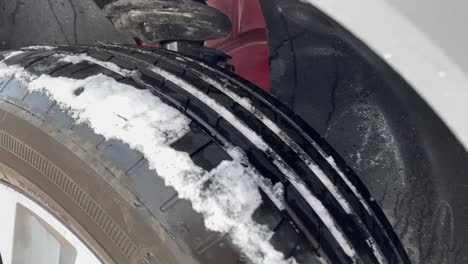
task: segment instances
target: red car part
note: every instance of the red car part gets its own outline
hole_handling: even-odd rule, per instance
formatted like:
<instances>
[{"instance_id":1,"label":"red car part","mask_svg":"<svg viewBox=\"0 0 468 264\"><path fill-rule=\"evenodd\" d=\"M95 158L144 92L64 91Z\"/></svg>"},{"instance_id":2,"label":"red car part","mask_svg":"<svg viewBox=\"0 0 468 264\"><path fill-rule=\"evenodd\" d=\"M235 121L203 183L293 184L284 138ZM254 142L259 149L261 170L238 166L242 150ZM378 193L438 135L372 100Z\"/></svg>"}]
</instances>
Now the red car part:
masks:
<instances>
[{"instance_id":1,"label":"red car part","mask_svg":"<svg viewBox=\"0 0 468 264\"><path fill-rule=\"evenodd\" d=\"M235 67L235 72L239 75L255 84L264 90L270 92L269 66L268 57L268 48L266 26L260 5L258 0L208 0L207 4L217 9L227 15L232 22L232 29L230 34L225 38L207 41L205 42L205 46L219 50L233 58L228 62ZM160 44L149 44L139 39L135 39L139 46L160 47Z\"/></svg>"},{"instance_id":2,"label":"red car part","mask_svg":"<svg viewBox=\"0 0 468 264\"><path fill-rule=\"evenodd\" d=\"M234 66L237 74L252 82L266 91L270 92L268 53L267 35L265 22L260 5L258 0L208 0L207 3L216 8L227 15L232 20L232 29L231 34L227 37L222 39L206 41L206 46L217 49L231 56L230 64Z\"/></svg>"}]
</instances>

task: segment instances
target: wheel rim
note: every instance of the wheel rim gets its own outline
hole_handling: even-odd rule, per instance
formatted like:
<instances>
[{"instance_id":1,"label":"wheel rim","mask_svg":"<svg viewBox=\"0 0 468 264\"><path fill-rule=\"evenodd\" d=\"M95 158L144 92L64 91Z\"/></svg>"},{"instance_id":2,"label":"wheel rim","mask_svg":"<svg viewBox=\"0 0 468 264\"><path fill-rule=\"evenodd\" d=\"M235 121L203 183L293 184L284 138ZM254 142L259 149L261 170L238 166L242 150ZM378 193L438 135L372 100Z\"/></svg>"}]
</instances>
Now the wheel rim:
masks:
<instances>
[{"instance_id":1,"label":"wheel rim","mask_svg":"<svg viewBox=\"0 0 468 264\"><path fill-rule=\"evenodd\" d=\"M1 231L0 242L0 253L4 263L67 263L71 264L80 263L85 263L96 264L101 262L87 246L65 225L52 214L40 205L34 200L4 181L0 181L0 220Z\"/></svg>"}]
</instances>

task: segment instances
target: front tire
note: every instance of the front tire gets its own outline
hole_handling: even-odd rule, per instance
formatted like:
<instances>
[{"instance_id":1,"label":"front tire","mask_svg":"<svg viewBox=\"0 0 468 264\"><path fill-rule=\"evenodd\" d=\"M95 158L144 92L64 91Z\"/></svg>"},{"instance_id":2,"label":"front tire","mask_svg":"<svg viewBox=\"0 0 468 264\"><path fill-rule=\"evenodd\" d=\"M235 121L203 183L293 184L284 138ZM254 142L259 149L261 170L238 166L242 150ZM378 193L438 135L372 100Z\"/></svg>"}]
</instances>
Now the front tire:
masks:
<instances>
[{"instance_id":1,"label":"front tire","mask_svg":"<svg viewBox=\"0 0 468 264\"><path fill-rule=\"evenodd\" d=\"M311 128L290 110L273 97L230 72L166 50L111 46L98 47L60 47L52 49L26 49L21 52L7 54L3 62L13 69L18 66L34 79L41 75L77 81L100 75L126 85L128 89L149 90L146 96L154 96L177 109L191 120L189 131L170 145L174 149L188 154L193 162L203 170L210 171L234 158L228 149L235 146L243 152L242 166L260 172L266 180L285 189L275 193L260 183L260 191L263 202L254 212L252 218L258 223L272 231L266 238L285 260L300 263L316 263L323 261L330 263L376 263L384 260L393 263L408 263L406 253L378 205L358 178L330 146ZM85 125L77 123L73 113L62 110L63 102L55 102L46 94L28 89L28 77L4 74L1 80L0 129L1 137L0 160L11 173L6 177L6 181L30 193L76 232L104 262L127 263L217 263L221 260L227 264L248 261L247 255L253 263L266 263L262 253L238 243L228 235L207 230L202 216L194 211L187 200L179 199L174 189L165 185L163 179L152 170L146 157L118 139L107 140ZM78 98L85 88L80 87L72 92ZM63 60L67 56L76 56L71 59Z\"/></svg>"}]
</instances>

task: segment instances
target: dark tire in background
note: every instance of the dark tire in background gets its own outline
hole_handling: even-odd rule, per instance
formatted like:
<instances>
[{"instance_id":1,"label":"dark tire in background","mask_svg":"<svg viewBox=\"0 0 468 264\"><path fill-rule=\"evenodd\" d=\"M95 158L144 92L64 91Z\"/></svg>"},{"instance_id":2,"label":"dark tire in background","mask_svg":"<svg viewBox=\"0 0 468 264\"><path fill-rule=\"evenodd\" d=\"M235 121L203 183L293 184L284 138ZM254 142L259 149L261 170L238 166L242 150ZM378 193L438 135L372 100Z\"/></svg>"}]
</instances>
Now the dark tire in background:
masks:
<instances>
[{"instance_id":1,"label":"dark tire in background","mask_svg":"<svg viewBox=\"0 0 468 264\"><path fill-rule=\"evenodd\" d=\"M187 115L192 120L191 131L171 145L177 150L187 152L196 164L206 170L211 170L223 161L231 159L224 148L231 144L244 150L249 164L274 183L282 183L284 187L284 209L279 209L263 191L263 203L254 214L254 219L275 231L270 243L287 258L293 257L300 263L316 263L320 259L333 263L348 263L354 260L364 263L376 263L381 256L391 263L408 263L406 253L378 205L358 178L337 154L315 131L275 98L223 68L211 67L197 61L163 49L142 49L131 47L104 46L100 47L59 47L55 49L28 49L3 61L8 65L18 65L35 75L47 74L53 77L80 79L102 74L129 85L129 89L145 89ZM62 220L86 242L94 252L106 262L125 263L217 263L236 263L248 261L227 235L205 230L202 216L193 211L188 201L179 199L173 189L164 185L162 178L148 168L148 163L142 154L117 140L106 140L84 125L78 125L71 116L43 93L29 91L20 80L4 78L0 80L0 131L1 135L0 160L7 182L33 196ZM347 238L356 255L350 256L320 215L284 173L274 166L275 154L296 173L314 196L318 198L328 210L337 227ZM244 124L262 137L271 149L265 152L248 140L246 135L229 122L222 113L217 113L200 99L190 94L181 86L152 70L155 67L190 84L226 109ZM82 54L103 62L111 62L124 69L136 72L135 76L127 77L91 61L75 63L61 62L58 55ZM327 186L307 164L307 157L312 160L334 186ZM289 139L281 138L264 122L269 117ZM252 110L240 105L229 93L252 102ZM331 189L345 199L352 213L346 211ZM223 88L212 86L214 82L224 83Z\"/></svg>"}]
</instances>

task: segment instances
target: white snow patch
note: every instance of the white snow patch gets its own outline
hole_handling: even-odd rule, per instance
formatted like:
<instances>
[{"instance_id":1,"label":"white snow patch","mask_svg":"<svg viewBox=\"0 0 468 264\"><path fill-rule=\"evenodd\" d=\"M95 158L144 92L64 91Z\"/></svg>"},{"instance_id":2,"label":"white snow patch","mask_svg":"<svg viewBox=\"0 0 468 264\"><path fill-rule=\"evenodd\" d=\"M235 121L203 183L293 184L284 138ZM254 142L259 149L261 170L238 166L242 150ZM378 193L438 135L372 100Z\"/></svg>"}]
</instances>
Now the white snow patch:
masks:
<instances>
[{"instance_id":1,"label":"white snow patch","mask_svg":"<svg viewBox=\"0 0 468 264\"><path fill-rule=\"evenodd\" d=\"M10 78L3 84L5 85L13 78L17 79L18 81L26 83L32 79L32 76L28 73L23 70L23 68L16 66L8 66L0 60L0 77L6 77Z\"/></svg>"},{"instance_id":2,"label":"white snow patch","mask_svg":"<svg viewBox=\"0 0 468 264\"><path fill-rule=\"evenodd\" d=\"M45 75L39 77L29 76L22 68L0 66L0 77L9 77L13 75L23 80L31 91L42 91L46 93L73 116L80 123L88 123L96 133L103 135L107 139L120 139L132 148L141 151L149 162L150 168L155 170L165 181L169 185L175 188L181 198L190 200L195 210L203 214L207 228L216 231L229 233L235 244L256 264L296 264L293 258L285 260L283 254L274 249L269 240L274 233L266 227L253 221L252 214L262 202L258 187L262 186L271 187L270 194L275 195L275 191L282 190L281 186L272 186L251 167L245 167L245 158L239 149L233 148L228 151L234 161L225 161L209 173L196 166L186 153L178 152L171 148L169 144L189 131L189 120L177 110L165 104L145 90L139 90L116 81L104 75L97 75L81 80L77 80L61 77L55 78ZM78 62L80 58L67 58L62 59ZM82 89L78 97L74 94Z\"/></svg>"},{"instance_id":3,"label":"white snow patch","mask_svg":"<svg viewBox=\"0 0 468 264\"><path fill-rule=\"evenodd\" d=\"M367 244L371 247L376 257L378 262L381 263L388 263L385 260L385 258L379 249L375 242L375 240L371 239L366 239Z\"/></svg>"},{"instance_id":4,"label":"white snow patch","mask_svg":"<svg viewBox=\"0 0 468 264\"><path fill-rule=\"evenodd\" d=\"M56 49L56 47L50 46L30 46L21 48L23 50L33 50L38 49L51 50Z\"/></svg>"},{"instance_id":5,"label":"white snow patch","mask_svg":"<svg viewBox=\"0 0 468 264\"><path fill-rule=\"evenodd\" d=\"M322 221L329 230L332 235L343 249L344 253L353 259L353 263L355 260L356 253L350 244L336 224L332 217L326 208L320 200L315 197L298 177L290 170L279 164L278 165L278 161L275 161L275 165L277 165L281 172L286 175L291 183L294 187L304 198L307 202L312 208Z\"/></svg>"},{"instance_id":6,"label":"white snow patch","mask_svg":"<svg viewBox=\"0 0 468 264\"><path fill-rule=\"evenodd\" d=\"M151 142L156 146L176 140L188 131L188 119L173 108L163 103L157 98L152 98L147 91L141 91L120 83L109 77L101 74L82 80L77 80L61 77L54 78L43 74L29 83L29 90L42 90L46 92L64 108L70 110L70 114L76 119L78 123L87 122L94 128L95 132L103 135L108 139L121 139L134 148L147 142ZM78 89L84 89L78 97L73 93Z\"/></svg>"},{"instance_id":7,"label":"white snow patch","mask_svg":"<svg viewBox=\"0 0 468 264\"><path fill-rule=\"evenodd\" d=\"M75 64L87 61L101 66L110 70L118 73L124 76L131 76L135 74L134 71L131 71L120 68L120 67L113 63L104 61L98 60L85 54L73 55L67 55L59 54L53 55L61 60L59 61L67 62Z\"/></svg>"},{"instance_id":8,"label":"white snow patch","mask_svg":"<svg viewBox=\"0 0 468 264\"><path fill-rule=\"evenodd\" d=\"M19 55L25 52L26 51L14 51L9 53L5 56L4 60L8 59L15 56Z\"/></svg>"},{"instance_id":9,"label":"white snow patch","mask_svg":"<svg viewBox=\"0 0 468 264\"><path fill-rule=\"evenodd\" d=\"M361 202L361 203L369 214L372 215L372 212L369 206L362 196L361 194L350 180L344 174L341 169L340 169L336 163L335 159L331 156L327 156L329 157L325 157L325 158L332 167L337 171L339 175L348 186L351 190L358 198Z\"/></svg>"},{"instance_id":10,"label":"white snow patch","mask_svg":"<svg viewBox=\"0 0 468 264\"><path fill-rule=\"evenodd\" d=\"M351 257L354 258L356 254L354 250L353 250L341 231L337 227L331 216L328 211L322 203L322 202L315 197L311 195L307 195L303 197L307 200L307 201L314 209L314 210L324 223L341 246L346 254ZM296 182L292 182L295 187L301 194L309 192L307 188L301 183Z\"/></svg>"}]
</instances>

